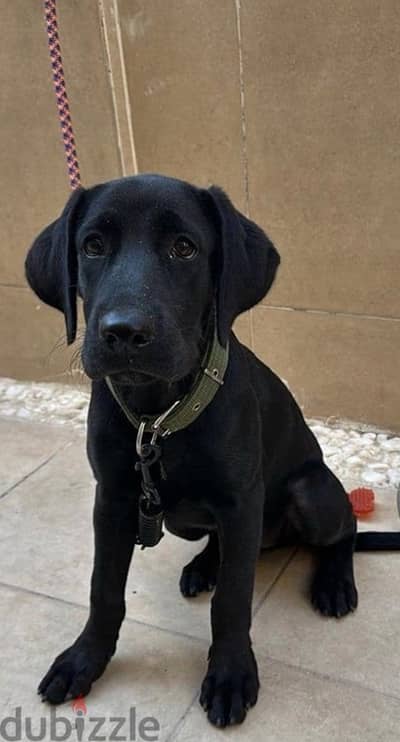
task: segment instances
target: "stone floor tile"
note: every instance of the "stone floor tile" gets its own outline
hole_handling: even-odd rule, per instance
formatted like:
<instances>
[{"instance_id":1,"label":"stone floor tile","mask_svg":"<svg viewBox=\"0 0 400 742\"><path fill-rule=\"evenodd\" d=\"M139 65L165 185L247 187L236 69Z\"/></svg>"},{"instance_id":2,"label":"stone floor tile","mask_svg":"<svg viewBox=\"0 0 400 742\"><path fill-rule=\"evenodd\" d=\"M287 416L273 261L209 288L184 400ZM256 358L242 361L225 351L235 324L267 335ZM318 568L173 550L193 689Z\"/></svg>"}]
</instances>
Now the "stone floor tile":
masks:
<instances>
[{"instance_id":1,"label":"stone floor tile","mask_svg":"<svg viewBox=\"0 0 400 742\"><path fill-rule=\"evenodd\" d=\"M0 418L0 498L21 480L28 475L72 439L74 433L59 426L38 425L30 422L16 419L9 420Z\"/></svg>"},{"instance_id":2,"label":"stone floor tile","mask_svg":"<svg viewBox=\"0 0 400 742\"><path fill-rule=\"evenodd\" d=\"M94 492L92 476L85 456L83 442L79 440L71 445L14 490L12 498L7 497L0 501L1 535L0 546L0 582L15 585L81 604L87 605L93 550L92 511ZM155 549L136 550L131 567L127 588L127 615L150 624L204 638L209 636L209 612L210 594L184 600L179 591L178 584L182 568L201 548L202 542L188 542L167 534ZM254 605L258 604L290 558L291 550L281 549L262 556L258 565Z\"/></svg>"},{"instance_id":3,"label":"stone floor tile","mask_svg":"<svg viewBox=\"0 0 400 742\"><path fill-rule=\"evenodd\" d=\"M337 682L272 661L259 662L261 688L258 703L250 712L242 725L225 730L225 735L219 730L206 725L203 711L196 701L182 721L174 736L174 742L217 742L224 738L255 742L366 742L398 742L398 732L400 721L400 707L397 699L372 692L356 685Z\"/></svg>"},{"instance_id":4,"label":"stone floor tile","mask_svg":"<svg viewBox=\"0 0 400 742\"><path fill-rule=\"evenodd\" d=\"M400 640L399 636L400 616L400 552L372 553L356 553L355 558L355 572L359 595L359 604L356 612L342 619L325 618L312 610L308 595L308 591L312 568L310 554L300 550L278 581L257 614L253 627L253 635L258 652L303 668L319 672L337 679L357 682L375 690L400 697Z\"/></svg>"},{"instance_id":5,"label":"stone floor tile","mask_svg":"<svg viewBox=\"0 0 400 742\"><path fill-rule=\"evenodd\" d=\"M58 707L55 714L74 726L79 718L84 720L86 731L82 739L87 740L93 727L90 717L105 717L106 721L98 734L106 734L108 739L114 726L109 717L125 717L127 721L119 733L130 739L128 723L131 708L136 710L136 741L141 739L138 726L143 717L154 717L160 725L159 740L164 740L171 734L193 699L200 685L206 664L203 643L126 621L122 630L117 652L104 674L93 686L92 690L85 700L86 714L77 712L70 701ZM26 718L31 717L33 732L38 731L41 717L46 720L47 729L46 740L50 740L50 705L42 703L36 692L37 685L56 655L73 641L85 622L85 611L81 608L18 590L0 587L0 623L3 635L0 669L0 725L7 716L15 716L15 708L20 706L23 728L22 739L29 738L24 733ZM57 728L58 740L67 728L60 721ZM77 739L75 729L68 739ZM12 733L12 723L7 732Z\"/></svg>"}]
</instances>

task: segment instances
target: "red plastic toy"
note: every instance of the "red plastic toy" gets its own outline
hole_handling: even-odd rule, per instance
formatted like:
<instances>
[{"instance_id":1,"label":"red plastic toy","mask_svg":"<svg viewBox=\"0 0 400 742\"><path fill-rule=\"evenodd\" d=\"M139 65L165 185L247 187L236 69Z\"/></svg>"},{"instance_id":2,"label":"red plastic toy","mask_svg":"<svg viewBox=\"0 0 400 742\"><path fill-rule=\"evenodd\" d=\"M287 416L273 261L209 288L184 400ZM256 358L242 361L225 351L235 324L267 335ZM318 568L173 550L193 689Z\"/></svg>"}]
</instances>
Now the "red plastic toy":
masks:
<instances>
[{"instance_id":1,"label":"red plastic toy","mask_svg":"<svg viewBox=\"0 0 400 742\"><path fill-rule=\"evenodd\" d=\"M374 511L375 503L375 496L373 490L366 488L356 488L348 494L354 513L356 517L362 517L368 515Z\"/></svg>"}]
</instances>

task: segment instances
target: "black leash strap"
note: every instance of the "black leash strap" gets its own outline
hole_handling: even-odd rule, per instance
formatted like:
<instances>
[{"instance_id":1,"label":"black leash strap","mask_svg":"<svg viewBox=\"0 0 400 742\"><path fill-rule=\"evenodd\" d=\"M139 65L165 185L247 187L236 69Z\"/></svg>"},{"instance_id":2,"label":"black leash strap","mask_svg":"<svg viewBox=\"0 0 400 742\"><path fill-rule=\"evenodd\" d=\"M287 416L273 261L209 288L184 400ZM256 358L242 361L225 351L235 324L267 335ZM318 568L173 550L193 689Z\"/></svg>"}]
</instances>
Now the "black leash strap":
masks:
<instances>
[{"instance_id":1,"label":"black leash strap","mask_svg":"<svg viewBox=\"0 0 400 742\"><path fill-rule=\"evenodd\" d=\"M162 431L161 425L180 403L176 401L152 423L152 437L148 444L143 441L148 421L145 417L140 420L136 441L136 452L139 460L135 465L135 469L141 472L142 477L141 486L141 494L139 499L138 528L137 542L142 548L156 546L164 535L162 530L164 515L161 498L151 473L151 468L158 463L161 479L166 479L166 473L161 461L162 450L160 444L157 443L158 438L166 438L170 431Z\"/></svg>"},{"instance_id":2,"label":"black leash strap","mask_svg":"<svg viewBox=\"0 0 400 742\"><path fill-rule=\"evenodd\" d=\"M160 496L152 476L151 469L157 463L160 465L161 475L165 479L165 474L160 460L162 452L161 447L155 442L150 442L141 446L141 453L139 461L135 464L135 469L141 472L142 477L141 486L141 494L139 500L139 510L137 543L143 548L156 546L164 535L162 530L164 515Z\"/></svg>"}]
</instances>

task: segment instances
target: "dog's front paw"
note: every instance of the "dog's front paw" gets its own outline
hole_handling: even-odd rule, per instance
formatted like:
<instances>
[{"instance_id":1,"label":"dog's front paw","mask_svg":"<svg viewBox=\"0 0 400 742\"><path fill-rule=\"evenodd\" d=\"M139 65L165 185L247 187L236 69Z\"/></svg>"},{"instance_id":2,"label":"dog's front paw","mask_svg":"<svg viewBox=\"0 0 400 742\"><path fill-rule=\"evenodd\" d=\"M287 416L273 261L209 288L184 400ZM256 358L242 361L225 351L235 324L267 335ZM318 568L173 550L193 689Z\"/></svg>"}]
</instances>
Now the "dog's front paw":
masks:
<instances>
[{"instance_id":1,"label":"dog's front paw","mask_svg":"<svg viewBox=\"0 0 400 742\"><path fill-rule=\"evenodd\" d=\"M333 571L326 568L320 568L317 572L314 578L311 589L311 599L313 607L323 615L341 618L356 609L358 601L357 591L352 574L344 575L336 575Z\"/></svg>"},{"instance_id":2,"label":"dog's front paw","mask_svg":"<svg viewBox=\"0 0 400 742\"><path fill-rule=\"evenodd\" d=\"M200 593L206 591L212 591L216 585L217 575L217 564L211 559L207 557L202 553L194 558L191 562L184 567L180 580L180 588L181 592L184 597L195 597Z\"/></svg>"},{"instance_id":3,"label":"dog's front paw","mask_svg":"<svg viewBox=\"0 0 400 742\"><path fill-rule=\"evenodd\" d=\"M84 640L78 639L73 645L58 656L39 685L38 692L43 701L47 701L52 704L59 704L69 699L87 695L91 688L92 684L103 672L113 652L107 652Z\"/></svg>"},{"instance_id":4,"label":"dog's front paw","mask_svg":"<svg viewBox=\"0 0 400 742\"><path fill-rule=\"evenodd\" d=\"M210 650L209 668L201 688L200 703L207 714L209 721L217 727L224 727L230 725L242 723L249 708L255 705L258 696L259 684L257 665L253 652L249 646L242 650L234 645L223 650L213 646Z\"/></svg>"}]
</instances>

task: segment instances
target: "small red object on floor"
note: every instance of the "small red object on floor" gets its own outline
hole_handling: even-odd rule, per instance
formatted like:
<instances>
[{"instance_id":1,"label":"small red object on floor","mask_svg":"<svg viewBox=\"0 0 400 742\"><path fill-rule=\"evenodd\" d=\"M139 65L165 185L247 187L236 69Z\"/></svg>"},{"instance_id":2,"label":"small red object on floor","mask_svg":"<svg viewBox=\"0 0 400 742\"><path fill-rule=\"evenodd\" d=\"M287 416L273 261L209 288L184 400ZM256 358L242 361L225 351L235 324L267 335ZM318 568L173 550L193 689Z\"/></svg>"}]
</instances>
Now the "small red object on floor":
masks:
<instances>
[{"instance_id":1,"label":"small red object on floor","mask_svg":"<svg viewBox=\"0 0 400 742\"><path fill-rule=\"evenodd\" d=\"M373 490L366 488L358 488L353 490L348 494L355 516L360 517L367 515L374 511L375 503L375 496Z\"/></svg>"}]
</instances>

